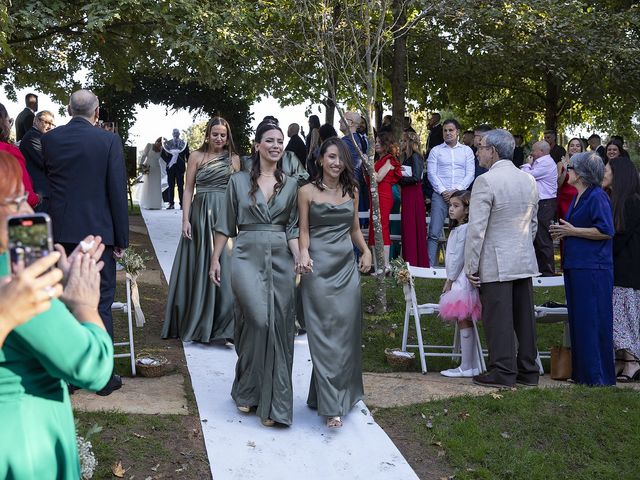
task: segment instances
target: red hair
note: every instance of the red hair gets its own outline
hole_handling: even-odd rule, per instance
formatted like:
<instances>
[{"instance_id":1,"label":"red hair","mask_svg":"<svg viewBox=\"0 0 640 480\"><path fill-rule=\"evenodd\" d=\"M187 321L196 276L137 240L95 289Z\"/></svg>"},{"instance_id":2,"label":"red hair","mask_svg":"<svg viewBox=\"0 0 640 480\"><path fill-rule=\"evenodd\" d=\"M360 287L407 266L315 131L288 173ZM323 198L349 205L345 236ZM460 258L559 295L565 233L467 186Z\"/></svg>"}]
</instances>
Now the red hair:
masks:
<instances>
[{"instance_id":1,"label":"red hair","mask_svg":"<svg viewBox=\"0 0 640 480\"><path fill-rule=\"evenodd\" d=\"M18 192L22 183L22 169L17 159L12 155L4 151L0 151L0 200L11 196Z\"/></svg>"}]
</instances>

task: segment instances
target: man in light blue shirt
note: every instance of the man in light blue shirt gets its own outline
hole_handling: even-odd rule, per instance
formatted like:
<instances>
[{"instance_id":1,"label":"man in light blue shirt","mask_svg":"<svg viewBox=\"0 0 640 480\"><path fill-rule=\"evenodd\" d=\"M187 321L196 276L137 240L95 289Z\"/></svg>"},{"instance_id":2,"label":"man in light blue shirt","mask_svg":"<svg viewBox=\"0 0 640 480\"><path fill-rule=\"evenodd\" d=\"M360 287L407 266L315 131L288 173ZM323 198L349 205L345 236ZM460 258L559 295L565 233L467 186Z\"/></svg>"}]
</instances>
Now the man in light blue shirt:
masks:
<instances>
[{"instance_id":1,"label":"man in light blue shirt","mask_svg":"<svg viewBox=\"0 0 640 480\"><path fill-rule=\"evenodd\" d=\"M469 147L458 142L459 133L461 128L456 119L448 119L443 122L443 131L444 143L431 148L427 162L427 176L433 188L433 192L431 200L431 213L427 245L430 264L433 268L436 264L437 247L443 228L448 209L449 199L453 192L467 189L474 179L475 171L474 153Z\"/></svg>"}]
</instances>

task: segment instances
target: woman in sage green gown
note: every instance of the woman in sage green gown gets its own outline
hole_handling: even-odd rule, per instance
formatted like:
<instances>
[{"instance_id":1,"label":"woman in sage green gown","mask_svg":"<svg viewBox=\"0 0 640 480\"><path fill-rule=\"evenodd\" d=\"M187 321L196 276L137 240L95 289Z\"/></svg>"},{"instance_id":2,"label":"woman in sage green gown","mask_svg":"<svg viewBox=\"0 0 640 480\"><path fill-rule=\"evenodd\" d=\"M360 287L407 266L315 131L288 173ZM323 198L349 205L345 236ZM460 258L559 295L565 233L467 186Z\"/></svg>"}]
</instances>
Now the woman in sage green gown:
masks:
<instances>
[{"instance_id":1,"label":"woman in sage green gown","mask_svg":"<svg viewBox=\"0 0 640 480\"><path fill-rule=\"evenodd\" d=\"M294 178L286 176L282 171L283 133L276 125L260 125L256 133L254 160L250 171L242 171L233 175L228 186L224 208L216 224L215 249L211 265L212 280L217 284L229 277L236 304L236 349L238 356L234 381L231 394L239 410L246 413L254 407L264 426L272 426L275 422L286 425L292 424L292 373L294 338L294 322L291 313L294 306L295 266L298 254L297 203L297 184ZM228 237L235 237L231 261L221 267L219 259Z\"/></svg>"},{"instance_id":2,"label":"woman in sage green gown","mask_svg":"<svg viewBox=\"0 0 640 480\"><path fill-rule=\"evenodd\" d=\"M101 390L109 381L113 368L113 344L103 325L97 310L100 293L100 278L97 266L91 255L98 251L98 241L90 253L83 255L73 254L72 266L68 269L64 293L66 305L54 298L47 310L34 316L27 322L15 328L9 333L0 349L0 478L18 480L50 479L75 480L81 478L73 414L65 381L93 391ZM24 194L19 164L15 159L0 158L0 199L7 199L0 206L0 225L4 226L8 216L18 213L33 213L29 206L7 201L19 198ZM0 227L0 272L7 273L9 269L9 257L2 251L7 242L6 228ZM55 269L35 281L55 277L58 283L62 276L60 270ZM41 266L49 267L60 255L52 252L49 257L40 261ZM60 295L60 287L56 287L48 293L53 297ZM34 267L35 263L13 281L17 280ZM46 290L37 289L47 298Z\"/></svg>"},{"instance_id":3,"label":"woman in sage green gown","mask_svg":"<svg viewBox=\"0 0 640 480\"><path fill-rule=\"evenodd\" d=\"M180 338L184 341L194 341L207 343L213 340L232 340L234 333L233 298L229 279L225 278L218 288L208 279L208 270L213 251L214 226L222 207L228 182L232 172L240 170L240 161L235 152L229 124L222 117L214 117L208 122L203 145L189 156L183 202L183 214L182 237L176 252L170 278L162 338ZM230 250L220 256L223 265L230 260ZM196 192L193 197L194 185Z\"/></svg>"},{"instance_id":4,"label":"woman in sage green gown","mask_svg":"<svg viewBox=\"0 0 640 480\"><path fill-rule=\"evenodd\" d=\"M317 177L309 184L300 189L298 200L300 239L300 270L303 274L300 287L313 369L307 402L310 407L317 408L319 415L327 416L327 427L332 428L343 426L341 418L363 397L361 362L361 300L359 268L362 273L370 270L372 257L360 230L358 214L358 194L349 153L340 139L333 137L323 143L320 150L320 168ZM354 243L362 255L357 266L353 249Z\"/></svg>"}]
</instances>

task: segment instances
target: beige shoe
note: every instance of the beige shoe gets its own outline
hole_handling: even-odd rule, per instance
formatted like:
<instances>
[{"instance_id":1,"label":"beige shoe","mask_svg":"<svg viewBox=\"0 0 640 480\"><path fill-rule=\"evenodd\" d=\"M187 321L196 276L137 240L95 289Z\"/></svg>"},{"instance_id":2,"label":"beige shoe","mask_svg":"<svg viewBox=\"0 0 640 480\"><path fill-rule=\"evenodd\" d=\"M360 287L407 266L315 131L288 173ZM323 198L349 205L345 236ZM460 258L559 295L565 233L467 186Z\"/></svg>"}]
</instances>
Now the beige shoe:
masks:
<instances>
[{"instance_id":1,"label":"beige shoe","mask_svg":"<svg viewBox=\"0 0 640 480\"><path fill-rule=\"evenodd\" d=\"M327 417L327 427L330 429L339 428L343 426L343 422L339 416L336 416L332 417Z\"/></svg>"},{"instance_id":2,"label":"beige shoe","mask_svg":"<svg viewBox=\"0 0 640 480\"><path fill-rule=\"evenodd\" d=\"M237 406L238 410L243 413L250 413L251 409L251 407L249 406Z\"/></svg>"},{"instance_id":3,"label":"beige shoe","mask_svg":"<svg viewBox=\"0 0 640 480\"><path fill-rule=\"evenodd\" d=\"M265 419L263 419L262 422L263 426L268 427L272 427L275 425L275 421L269 418Z\"/></svg>"}]
</instances>

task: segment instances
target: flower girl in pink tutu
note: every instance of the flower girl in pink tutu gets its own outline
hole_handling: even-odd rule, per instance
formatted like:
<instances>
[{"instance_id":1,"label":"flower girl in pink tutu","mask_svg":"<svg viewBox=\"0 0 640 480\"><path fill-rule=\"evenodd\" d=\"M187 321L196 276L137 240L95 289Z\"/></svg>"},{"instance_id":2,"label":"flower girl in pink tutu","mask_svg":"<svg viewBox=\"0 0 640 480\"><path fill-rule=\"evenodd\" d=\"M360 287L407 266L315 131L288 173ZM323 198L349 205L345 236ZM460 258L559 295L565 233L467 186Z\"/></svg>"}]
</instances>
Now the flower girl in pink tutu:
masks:
<instances>
[{"instance_id":1,"label":"flower girl in pink tutu","mask_svg":"<svg viewBox=\"0 0 640 480\"><path fill-rule=\"evenodd\" d=\"M449 215L453 228L448 238L445 257L445 264L447 277L439 303L440 315L442 319L452 322L457 321L460 335L461 357L461 364L455 368L441 371L442 375L448 377L471 377L480 374L480 366L477 362L476 347L476 341L472 322L478 321L481 317L481 305L478 290L470 284L463 270L465 244L469 211L470 191L456 191L451 196L449 202Z\"/></svg>"}]
</instances>

